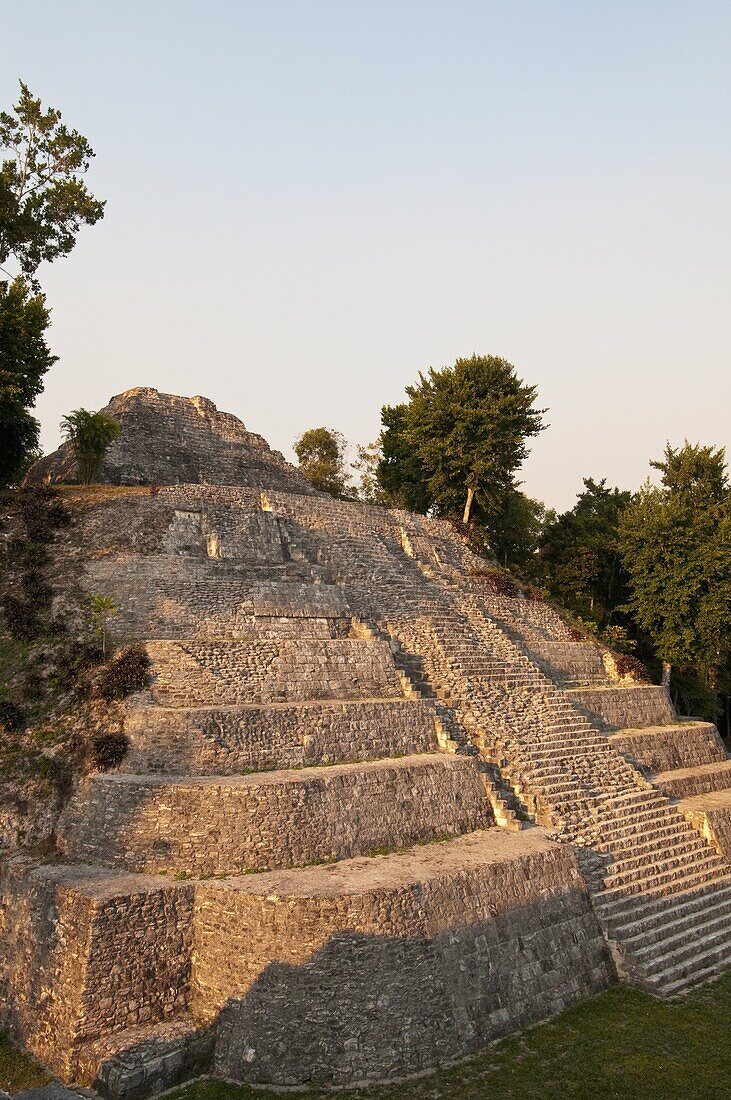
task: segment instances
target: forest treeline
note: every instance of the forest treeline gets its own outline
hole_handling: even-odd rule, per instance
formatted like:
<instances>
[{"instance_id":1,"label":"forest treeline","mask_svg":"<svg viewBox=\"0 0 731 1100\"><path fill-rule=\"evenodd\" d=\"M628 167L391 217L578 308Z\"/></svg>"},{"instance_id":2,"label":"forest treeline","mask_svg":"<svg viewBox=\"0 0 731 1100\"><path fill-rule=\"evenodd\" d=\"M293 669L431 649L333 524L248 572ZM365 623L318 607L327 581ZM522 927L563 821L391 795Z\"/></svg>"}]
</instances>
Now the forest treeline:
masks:
<instances>
[{"instance_id":1,"label":"forest treeline","mask_svg":"<svg viewBox=\"0 0 731 1100\"><path fill-rule=\"evenodd\" d=\"M731 496L724 448L683 442L649 462L659 475L633 492L608 486L606 479L587 477L573 507L560 515L523 493L517 476L531 439L544 429L544 409L537 408L537 388L524 384L511 364L497 356L473 356L440 370L431 369L407 389L404 403L382 407L382 430L375 443L357 448L355 461L349 463L343 434L323 426L305 432L294 444L301 470L317 488L337 496L444 518L456 525L477 551L494 559L525 585L536 586L574 617L576 626L614 650L644 662L655 680L666 683L680 713L716 720L727 737L731 731Z\"/></svg>"}]
</instances>

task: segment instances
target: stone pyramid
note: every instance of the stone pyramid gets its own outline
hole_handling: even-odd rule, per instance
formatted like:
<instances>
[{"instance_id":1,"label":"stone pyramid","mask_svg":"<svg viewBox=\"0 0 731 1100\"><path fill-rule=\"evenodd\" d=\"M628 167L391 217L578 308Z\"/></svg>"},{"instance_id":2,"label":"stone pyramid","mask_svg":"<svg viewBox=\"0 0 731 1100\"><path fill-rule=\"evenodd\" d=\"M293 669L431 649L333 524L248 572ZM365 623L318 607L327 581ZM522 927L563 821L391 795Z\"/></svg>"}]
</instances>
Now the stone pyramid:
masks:
<instances>
[{"instance_id":1,"label":"stone pyramid","mask_svg":"<svg viewBox=\"0 0 731 1100\"><path fill-rule=\"evenodd\" d=\"M555 610L541 599L499 593L493 566L471 553L448 523L311 493L290 468L233 419L187 400L138 389L115 400L124 431L104 477L161 485L154 495L127 488L79 506L59 555L82 567L86 589L112 595L120 609L114 629L146 646L153 667L149 688L126 701L127 752L120 768L80 779L58 825L59 858L40 864L25 856L6 860L0 871L0 997L11 1032L66 1079L135 1100L204 1070L240 1081L286 1085L317 1081L340 1084L411 1074L471 1051L623 979L668 996L731 966L731 766L714 726L676 716L661 688L620 678L608 655L570 630ZM32 477L64 477L66 458L57 454L38 466ZM209 451L228 432L231 449L220 456Z\"/></svg>"}]
</instances>

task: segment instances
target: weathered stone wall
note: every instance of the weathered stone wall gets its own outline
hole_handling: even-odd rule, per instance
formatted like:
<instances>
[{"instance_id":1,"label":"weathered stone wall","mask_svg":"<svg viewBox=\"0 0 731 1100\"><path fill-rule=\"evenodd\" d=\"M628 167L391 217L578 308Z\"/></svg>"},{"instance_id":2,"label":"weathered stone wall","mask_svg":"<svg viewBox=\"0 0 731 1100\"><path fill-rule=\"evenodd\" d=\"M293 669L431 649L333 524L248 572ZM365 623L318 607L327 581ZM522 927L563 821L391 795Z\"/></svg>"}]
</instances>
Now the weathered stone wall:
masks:
<instances>
[{"instance_id":1,"label":"weathered stone wall","mask_svg":"<svg viewBox=\"0 0 731 1100\"><path fill-rule=\"evenodd\" d=\"M200 884L197 900L193 1001L196 1011L210 1017L223 1007L215 1055L215 1071L242 1081L294 1084L309 1080L338 1083L408 1074L456 1057L603 988L612 980L612 968L571 849L553 845L534 833L518 838L495 831L413 851L408 861L386 856L291 874L271 874L226 882Z\"/></svg>"},{"instance_id":2,"label":"weathered stone wall","mask_svg":"<svg viewBox=\"0 0 731 1100\"><path fill-rule=\"evenodd\" d=\"M722 791L682 799L678 807L685 815L727 861L731 861L731 791Z\"/></svg>"},{"instance_id":3,"label":"weathered stone wall","mask_svg":"<svg viewBox=\"0 0 731 1100\"><path fill-rule=\"evenodd\" d=\"M109 448L103 460L99 480L106 483L126 485L208 482L257 488L265 485L303 494L314 491L306 479L277 452L271 450L262 437L248 431L235 416L218 411L212 402L202 397L187 398L164 394L150 388L136 388L114 397L102 411L121 425L121 436ZM57 451L36 463L26 476L28 484L74 481L76 463L70 444L63 444Z\"/></svg>"},{"instance_id":4,"label":"weathered stone wall","mask_svg":"<svg viewBox=\"0 0 731 1100\"><path fill-rule=\"evenodd\" d=\"M18 859L0 867L0 931L6 948L0 956L0 1003L5 1006L3 1023L26 1045L56 1071L70 1077L76 1073L75 1056L79 1045L100 1035L169 1017L186 1005L192 938L193 887L165 879L113 874L96 867L38 866Z\"/></svg>"},{"instance_id":5,"label":"weathered stone wall","mask_svg":"<svg viewBox=\"0 0 731 1100\"><path fill-rule=\"evenodd\" d=\"M157 641L147 643L147 651L151 659L152 697L157 704L168 707L300 701L316 699L399 697L402 691L388 646L384 642L355 639L320 640L304 638L300 640L263 640L250 643L224 640L220 642L187 642Z\"/></svg>"},{"instance_id":6,"label":"weathered stone wall","mask_svg":"<svg viewBox=\"0 0 731 1100\"><path fill-rule=\"evenodd\" d=\"M684 769L678 769L657 774L654 779L655 784L671 798L684 798L711 792L731 789L731 759L726 759L721 762Z\"/></svg>"},{"instance_id":7,"label":"weathered stone wall","mask_svg":"<svg viewBox=\"0 0 731 1100\"><path fill-rule=\"evenodd\" d=\"M90 562L85 571L85 584L90 592L100 592L113 598L120 611L109 624L116 636L127 639L186 639L218 637L240 638L273 635L338 637L347 634L351 617L341 590L333 586L302 580L282 568L279 575L267 576L226 562L164 557L154 558L107 559Z\"/></svg>"},{"instance_id":8,"label":"weathered stone wall","mask_svg":"<svg viewBox=\"0 0 731 1100\"><path fill-rule=\"evenodd\" d=\"M397 760L241 776L181 779L117 774L93 776L82 782L66 813L59 838L63 851L72 859L150 872L165 871L216 874L241 873L245 870L297 866L320 860L345 858L383 848L395 849L442 835L455 835L491 824L491 814L480 777L471 758L434 754L408 757Z\"/></svg>"},{"instance_id":9,"label":"weathered stone wall","mask_svg":"<svg viewBox=\"0 0 731 1100\"><path fill-rule=\"evenodd\" d=\"M434 751L437 747L433 707L424 700L413 699L342 701L178 710L155 707L139 707L130 712L124 728L131 745L121 768L126 772L148 772L227 775L252 770L283 769L364 760Z\"/></svg>"},{"instance_id":10,"label":"weathered stone wall","mask_svg":"<svg viewBox=\"0 0 731 1100\"><path fill-rule=\"evenodd\" d=\"M623 687L570 689L566 694L574 704L602 729L607 730L627 729L677 723L675 713L662 687L650 685L644 686L637 685Z\"/></svg>"},{"instance_id":11,"label":"weathered stone wall","mask_svg":"<svg viewBox=\"0 0 731 1100\"><path fill-rule=\"evenodd\" d=\"M693 722L664 727L650 727L645 730L634 730L612 734L609 738L610 743L627 758L653 772L660 772L723 761L726 757L726 752L716 727L711 723Z\"/></svg>"}]
</instances>

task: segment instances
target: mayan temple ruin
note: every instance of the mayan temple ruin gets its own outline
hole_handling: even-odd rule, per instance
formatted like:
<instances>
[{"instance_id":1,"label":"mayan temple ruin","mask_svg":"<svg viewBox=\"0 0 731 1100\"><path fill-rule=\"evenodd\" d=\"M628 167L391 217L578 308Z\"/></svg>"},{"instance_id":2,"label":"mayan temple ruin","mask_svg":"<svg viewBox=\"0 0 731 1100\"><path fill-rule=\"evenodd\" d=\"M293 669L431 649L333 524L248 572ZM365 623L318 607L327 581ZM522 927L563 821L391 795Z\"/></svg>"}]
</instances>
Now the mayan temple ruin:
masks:
<instances>
[{"instance_id":1,"label":"mayan temple ruin","mask_svg":"<svg viewBox=\"0 0 731 1100\"><path fill-rule=\"evenodd\" d=\"M577 634L537 593L499 594L493 564L473 554L448 522L324 496L241 422L202 397L172 397L145 387L114 398L106 410L123 428L104 460L101 481L113 487L78 509L54 549L59 567L79 575L87 592L111 596L119 611L111 626L117 641L143 643L151 662L149 687L123 701L127 750L119 767L84 775L74 784L56 827L56 853L41 860L18 852L0 865L0 999L3 1026L65 1081L91 1085L109 1097L138 1100L202 1072L249 1083L357 1082L416 1074L558 1012L620 980L666 998L731 968L731 765L714 725L676 716L663 689L621 676L609 653ZM71 482L74 459L67 445L32 468L31 483Z\"/></svg>"}]
</instances>

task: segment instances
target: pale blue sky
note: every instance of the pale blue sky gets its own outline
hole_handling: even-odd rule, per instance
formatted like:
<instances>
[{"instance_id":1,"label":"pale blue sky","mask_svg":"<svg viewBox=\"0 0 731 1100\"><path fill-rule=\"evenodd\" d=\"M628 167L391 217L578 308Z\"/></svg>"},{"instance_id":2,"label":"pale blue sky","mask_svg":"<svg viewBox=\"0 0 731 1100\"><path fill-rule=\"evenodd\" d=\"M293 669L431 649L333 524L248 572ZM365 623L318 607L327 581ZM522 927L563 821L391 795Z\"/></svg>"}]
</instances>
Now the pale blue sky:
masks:
<instances>
[{"instance_id":1,"label":"pale blue sky","mask_svg":"<svg viewBox=\"0 0 731 1100\"><path fill-rule=\"evenodd\" d=\"M80 405L97 409L113 394L136 385L210 397L286 452L303 429L324 423L364 443L378 434L380 404L398 401L419 370L477 352L506 356L539 391L551 426L535 444L523 474L526 491L561 509L570 506L584 474L636 488L668 439L729 444L731 316L731 110L731 5L726 2L432 2L325 0L206 1L0 0L0 103L15 101L18 76L89 138L97 153L89 183L108 202L105 220L82 233L72 256L40 271L53 312L52 343L59 358L38 406L46 448L57 444L60 415Z\"/></svg>"}]
</instances>

